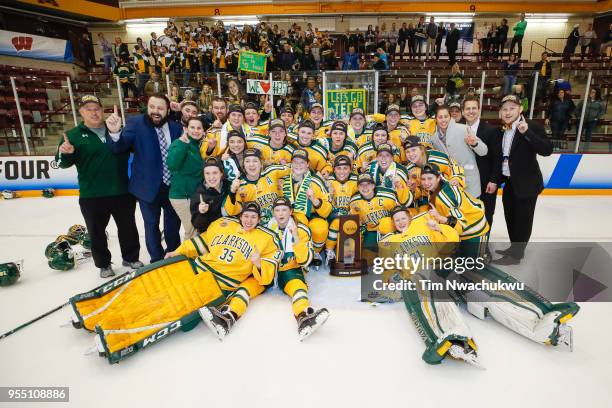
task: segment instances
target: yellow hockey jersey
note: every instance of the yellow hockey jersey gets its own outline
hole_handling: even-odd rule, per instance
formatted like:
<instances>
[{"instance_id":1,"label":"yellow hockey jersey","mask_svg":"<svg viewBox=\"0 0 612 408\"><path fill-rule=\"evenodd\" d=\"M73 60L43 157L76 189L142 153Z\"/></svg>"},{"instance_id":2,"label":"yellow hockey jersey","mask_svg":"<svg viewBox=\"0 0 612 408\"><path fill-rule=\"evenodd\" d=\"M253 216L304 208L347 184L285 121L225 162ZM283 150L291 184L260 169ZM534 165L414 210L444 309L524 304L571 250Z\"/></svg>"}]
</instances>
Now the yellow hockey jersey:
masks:
<instances>
[{"instance_id":1,"label":"yellow hockey jersey","mask_svg":"<svg viewBox=\"0 0 612 408\"><path fill-rule=\"evenodd\" d=\"M282 195L290 201L293 205L294 214L299 221L304 223L316 215L325 219L328 217L332 210L329 194L323 180L318 176L308 171L301 182L294 182L291 172L280 180L282 187ZM315 197L321 201L319 207L315 208L310 200L307 196L308 189L312 189Z\"/></svg>"},{"instance_id":2,"label":"yellow hockey jersey","mask_svg":"<svg viewBox=\"0 0 612 408\"><path fill-rule=\"evenodd\" d=\"M306 150L308 154L309 162L309 167L313 172L318 173L324 176L330 174L332 171L332 166L328 163L327 158L327 152L325 147L321 144L320 140L314 139L309 146L305 146L301 145L296 139L295 146L302 149Z\"/></svg>"},{"instance_id":3,"label":"yellow hockey jersey","mask_svg":"<svg viewBox=\"0 0 612 408\"><path fill-rule=\"evenodd\" d=\"M281 245L283 252L283 256L279 266L279 272L283 272L289 270L308 266L314 257L314 252L311 233L310 229L304 224L299 222L294 216L292 221L296 223L298 230L298 239L296 240L291 233L281 228L276 224L275 220L271 220L268 224L268 229L275 233Z\"/></svg>"},{"instance_id":4,"label":"yellow hockey jersey","mask_svg":"<svg viewBox=\"0 0 612 408\"><path fill-rule=\"evenodd\" d=\"M357 157L357 152L358 150L357 145L347 138L344 142L343 146L339 149L333 149L332 144L332 138L326 138L324 139L319 139L322 145L326 151L328 163L331 165L333 165L336 156L341 155L347 155L353 162Z\"/></svg>"},{"instance_id":5,"label":"yellow hockey jersey","mask_svg":"<svg viewBox=\"0 0 612 408\"><path fill-rule=\"evenodd\" d=\"M364 162L372 162L376 157L376 147L373 140L362 145L359 149L357 155L356 165L357 169L361 169ZM402 163L400 151L395 145L391 144L393 151L393 158L396 163Z\"/></svg>"},{"instance_id":6,"label":"yellow hockey jersey","mask_svg":"<svg viewBox=\"0 0 612 408\"><path fill-rule=\"evenodd\" d=\"M273 202L282 194L279 185L280 179L290 173L290 168L285 166L277 165L271 165L264 170L256 181L248 180L244 174L240 179L241 184L235 195L231 195L225 200L224 209L228 215L236 215L240 213L242 209L242 204L251 201L256 201L259 205L261 209L261 223L267 222L271 218L272 206Z\"/></svg>"},{"instance_id":7,"label":"yellow hockey jersey","mask_svg":"<svg viewBox=\"0 0 612 408\"><path fill-rule=\"evenodd\" d=\"M197 266L212 273L223 290L234 291L243 281L252 276L262 285L268 285L273 281L282 258L281 244L275 234L267 228L259 226L248 232L244 231L238 219L227 217L223 217L211 224L205 232L194 238L185 241L177 248L176 253L195 259ZM260 254L261 268L257 268L251 258L256 251Z\"/></svg>"},{"instance_id":8,"label":"yellow hockey jersey","mask_svg":"<svg viewBox=\"0 0 612 408\"><path fill-rule=\"evenodd\" d=\"M380 220L389 216L392 209L399 204L394 190L379 186L375 188L374 196L369 200L365 199L360 193L356 193L351 199L349 205L349 213L359 215L360 225L368 231L374 231L378 228Z\"/></svg>"},{"instance_id":9,"label":"yellow hockey jersey","mask_svg":"<svg viewBox=\"0 0 612 408\"><path fill-rule=\"evenodd\" d=\"M292 154L295 149L293 145L286 143L280 148L275 148L271 146L269 136L253 135L247 139L247 148L252 148L261 151L261 156L264 166L275 165L288 165L291 161Z\"/></svg>"},{"instance_id":10,"label":"yellow hockey jersey","mask_svg":"<svg viewBox=\"0 0 612 408\"><path fill-rule=\"evenodd\" d=\"M327 180L328 190L330 194L332 207L333 207L330 217L336 217L346 215L349 213L349 205L352 196L358 193L357 174L352 173L346 181L342 182L336 179L335 175L332 174Z\"/></svg>"},{"instance_id":11,"label":"yellow hockey jersey","mask_svg":"<svg viewBox=\"0 0 612 408\"><path fill-rule=\"evenodd\" d=\"M436 131L436 124L435 119L431 118L427 118L423 121L415 118L415 119L408 120L408 130L410 135L419 137L420 141L424 145L429 149L433 148L432 138Z\"/></svg>"},{"instance_id":12,"label":"yellow hockey jersey","mask_svg":"<svg viewBox=\"0 0 612 408\"><path fill-rule=\"evenodd\" d=\"M227 148L227 139L228 133L232 130L238 130L244 135L247 141L250 139L253 133L252 129L245 122L241 128L234 129L228 121L221 128L211 129L206 133L206 137L201 144L200 151L201 156L204 158L211 156L221 156ZM208 146L207 139L216 139L216 144L213 150L209 155L207 152Z\"/></svg>"},{"instance_id":13,"label":"yellow hockey jersey","mask_svg":"<svg viewBox=\"0 0 612 408\"><path fill-rule=\"evenodd\" d=\"M486 220L485 215L484 204L480 200L473 197L461 187L452 186L447 182L441 179L440 190L435 194L429 194L429 203L433 204L438 213L445 217L454 217L457 221L454 227L459 234L461 240L465 240L487 234L489 230L489 226Z\"/></svg>"},{"instance_id":14,"label":"yellow hockey jersey","mask_svg":"<svg viewBox=\"0 0 612 408\"><path fill-rule=\"evenodd\" d=\"M437 150L430 149L425 151L426 157L426 164L436 164L439 168L442 174L447 181L456 180L461 187L465 187L465 180L464 169L453 160L445 153ZM410 162L406 167L407 171L410 173L414 171L420 176L420 171L416 165Z\"/></svg>"}]
</instances>

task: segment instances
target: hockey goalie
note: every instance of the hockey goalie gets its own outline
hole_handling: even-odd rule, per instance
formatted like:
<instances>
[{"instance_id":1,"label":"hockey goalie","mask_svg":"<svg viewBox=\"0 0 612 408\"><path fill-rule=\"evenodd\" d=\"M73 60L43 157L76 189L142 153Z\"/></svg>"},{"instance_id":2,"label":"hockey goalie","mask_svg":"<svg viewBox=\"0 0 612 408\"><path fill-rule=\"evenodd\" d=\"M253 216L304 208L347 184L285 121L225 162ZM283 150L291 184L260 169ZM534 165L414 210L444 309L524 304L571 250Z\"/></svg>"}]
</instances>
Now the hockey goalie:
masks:
<instances>
[{"instance_id":1,"label":"hockey goalie","mask_svg":"<svg viewBox=\"0 0 612 408\"><path fill-rule=\"evenodd\" d=\"M184 242L175 251L168 254L166 259L123 275L91 291L77 295L69 300L74 312L73 326L96 332L96 347L100 355L107 357L110 363L115 363L179 330L187 331L193 328L202 320L221 339L227 334L235 322L246 310L250 299L261 293L274 280L282 253L276 237L269 231L257 226L260 215L260 208L255 202L246 203L239 218L222 218L212 223L205 233Z\"/></svg>"},{"instance_id":2,"label":"hockey goalie","mask_svg":"<svg viewBox=\"0 0 612 408\"><path fill-rule=\"evenodd\" d=\"M466 284L475 283L520 283L512 277L488 265L481 268L470 268L460 273L440 267L429 275L418 269L385 271L383 275L385 281L408 279L416 284L402 291L403 300L410 315L426 345L422 358L428 364L438 364L448 356L478 366L476 343L469 328L462 317L459 306L465 306L468 312L481 319L489 316L506 327L534 341L547 345L571 349L572 343L571 327L566 324L579 310L579 306L574 302L553 304L526 286L523 290L503 290L495 291L481 290L463 291L447 289L453 285L443 285L444 290L431 290L419 281L436 280L441 283L452 281ZM452 227L438 223L430 214L424 213L412 218L405 207L397 206L391 213L396 232L386 235L380 242L380 257L393 257L399 252L413 258L435 257L444 258L452 249L448 244L459 243L459 235Z\"/></svg>"}]
</instances>

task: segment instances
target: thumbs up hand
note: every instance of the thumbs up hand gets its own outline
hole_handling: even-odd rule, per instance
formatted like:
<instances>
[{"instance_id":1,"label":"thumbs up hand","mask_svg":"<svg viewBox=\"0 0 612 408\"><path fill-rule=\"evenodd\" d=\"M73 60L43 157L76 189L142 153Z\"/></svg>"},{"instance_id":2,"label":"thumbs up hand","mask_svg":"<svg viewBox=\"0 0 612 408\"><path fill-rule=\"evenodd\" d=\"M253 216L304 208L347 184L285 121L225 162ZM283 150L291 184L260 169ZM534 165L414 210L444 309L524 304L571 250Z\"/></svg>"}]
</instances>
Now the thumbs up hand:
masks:
<instances>
[{"instance_id":1,"label":"thumbs up hand","mask_svg":"<svg viewBox=\"0 0 612 408\"><path fill-rule=\"evenodd\" d=\"M114 110L112 114L106 119L106 125L110 133L117 133L121 130L122 124L121 118L118 113L118 110L117 105L114 105Z\"/></svg>"},{"instance_id":2,"label":"thumbs up hand","mask_svg":"<svg viewBox=\"0 0 612 408\"><path fill-rule=\"evenodd\" d=\"M75 151L74 147L70 142L67 137L65 133L64 132L63 137L64 142L60 145L59 150L60 153L65 154L71 154Z\"/></svg>"}]
</instances>

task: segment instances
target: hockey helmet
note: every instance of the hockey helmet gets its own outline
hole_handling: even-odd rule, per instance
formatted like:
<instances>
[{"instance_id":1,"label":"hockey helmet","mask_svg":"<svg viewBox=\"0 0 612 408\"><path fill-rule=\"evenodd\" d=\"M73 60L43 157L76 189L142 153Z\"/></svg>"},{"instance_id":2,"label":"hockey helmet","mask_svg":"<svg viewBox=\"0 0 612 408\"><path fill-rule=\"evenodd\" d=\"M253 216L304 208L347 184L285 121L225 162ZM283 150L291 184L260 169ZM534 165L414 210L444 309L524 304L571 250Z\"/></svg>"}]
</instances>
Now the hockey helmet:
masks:
<instances>
[{"instance_id":1,"label":"hockey helmet","mask_svg":"<svg viewBox=\"0 0 612 408\"><path fill-rule=\"evenodd\" d=\"M45 252L48 262L49 267L53 269L65 271L75 267L75 262L74 251L73 251L69 241L62 236L59 236L57 240L47 246Z\"/></svg>"},{"instance_id":2,"label":"hockey helmet","mask_svg":"<svg viewBox=\"0 0 612 408\"><path fill-rule=\"evenodd\" d=\"M42 196L46 198L53 198L55 195L55 190L52 188L47 188L42 190Z\"/></svg>"},{"instance_id":3,"label":"hockey helmet","mask_svg":"<svg viewBox=\"0 0 612 408\"><path fill-rule=\"evenodd\" d=\"M21 272L22 268L23 260L16 262L0 263L0 286L9 286L14 284L20 277Z\"/></svg>"},{"instance_id":4,"label":"hockey helmet","mask_svg":"<svg viewBox=\"0 0 612 408\"><path fill-rule=\"evenodd\" d=\"M73 245L77 243L81 244L85 249L91 249L91 241L90 236L85 226L76 224L69 228L68 232L68 236L77 242L68 241Z\"/></svg>"}]
</instances>

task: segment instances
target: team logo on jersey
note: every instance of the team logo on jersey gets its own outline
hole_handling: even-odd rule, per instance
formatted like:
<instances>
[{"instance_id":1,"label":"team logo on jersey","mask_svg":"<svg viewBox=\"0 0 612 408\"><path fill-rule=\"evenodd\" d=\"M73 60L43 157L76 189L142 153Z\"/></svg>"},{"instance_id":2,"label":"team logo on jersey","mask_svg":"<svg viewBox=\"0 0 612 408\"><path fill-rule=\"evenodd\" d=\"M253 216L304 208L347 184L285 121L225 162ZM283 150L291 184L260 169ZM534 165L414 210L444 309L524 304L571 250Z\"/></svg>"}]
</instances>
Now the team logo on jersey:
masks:
<instances>
[{"instance_id":1,"label":"team logo on jersey","mask_svg":"<svg viewBox=\"0 0 612 408\"><path fill-rule=\"evenodd\" d=\"M221 228L222 227L226 227L228 224L228 222L226 221L224 221L220 223Z\"/></svg>"}]
</instances>

